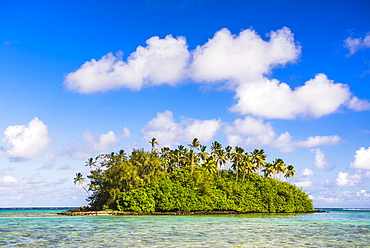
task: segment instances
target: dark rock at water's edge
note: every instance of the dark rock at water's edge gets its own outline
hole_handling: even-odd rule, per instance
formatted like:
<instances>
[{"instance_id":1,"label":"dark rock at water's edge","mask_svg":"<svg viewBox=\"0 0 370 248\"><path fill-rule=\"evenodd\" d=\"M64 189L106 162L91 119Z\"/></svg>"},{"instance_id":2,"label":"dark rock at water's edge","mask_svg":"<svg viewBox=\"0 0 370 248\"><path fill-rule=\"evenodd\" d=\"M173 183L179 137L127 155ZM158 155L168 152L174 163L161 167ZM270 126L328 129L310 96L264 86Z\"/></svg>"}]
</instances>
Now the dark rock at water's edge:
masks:
<instances>
[{"instance_id":1,"label":"dark rock at water's edge","mask_svg":"<svg viewBox=\"0 0 370 248\"><path fill-rule=\"evenodd\" d=\"M71 210L63 212L58 213L59 215L78 216L127 216L150 215L218 215L239 214L251 214L257 212L250 212L228 211L182 211L160 212L144 212L122 211L90 211L88 207L86 206L77 209ZM323 212L327 212L320 210L314 210L316 211L304 212L295 212L298 213L308 213ZM273 214L279 214L278 212ZM284 213L287 214L292 214L290 213Z\"/></svg>"},{"instance_id":2,"label":"dark rock at water's edge","mask_svg":"<svg viewBox=\"0 0 370 248\"><path fill-rule=\"evenodd\" d=\"M312 212L319 213L328 213L328 212L322 209L316 209Z\"/></svg>"},{"instance_id":3,"label":"dark rock at water's edge","mask_svg":"<svg viewBox=\"0 0 370 248\"><path fill-rule=\"evenodd\" d=\"M91 209L90 210L89 206L85 205L85 206L78 208L72 209L67 211L65 211L69 213L78 212L78 213L90 211Z\"/></svg>"}]
</instances>

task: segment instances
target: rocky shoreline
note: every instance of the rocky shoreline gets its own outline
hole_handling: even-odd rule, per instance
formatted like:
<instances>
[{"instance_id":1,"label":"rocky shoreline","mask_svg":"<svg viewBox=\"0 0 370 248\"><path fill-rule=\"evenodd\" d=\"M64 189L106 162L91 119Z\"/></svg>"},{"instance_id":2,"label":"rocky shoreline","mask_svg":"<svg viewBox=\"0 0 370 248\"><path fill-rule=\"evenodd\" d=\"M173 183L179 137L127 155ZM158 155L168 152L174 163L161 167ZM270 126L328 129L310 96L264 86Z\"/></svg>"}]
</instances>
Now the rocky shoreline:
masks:
<instances>
[{"instance_id":1,"label":"rocky shoreline","mask_svg":"<svg viewBox=\"0 0 370 248\"><path fill-rule=\"evenodd\" d=\"M56 214L60 215L79 216L119 216L140 215L215 215L236 214L247 214L251 212L226 211L193 211L189 212L185 211L161 212L142 212L122 211L67 211L58 213Z\"/></svg>"},{"instance_id":2,"label":"rocky shoreline","mask_svg":"<svg viewBox=\"0 0 370 248\"><path fill-rule=\"evenodd\" d=\"M228 211L216 211L218 210L212 211L182 211L160 212L144 212L122 211L92 211L88 209L85 207L80 207L82 208L70 210L58 213L57 212L58 215L77 216L122 216L157 215L216 215L239 214L249 214L254 213L256 212L252 212ZM314 210L316 211L309 212L305 212L303 213L325 212L327 211L318 210Z\"/></svg>"}]
</instances>

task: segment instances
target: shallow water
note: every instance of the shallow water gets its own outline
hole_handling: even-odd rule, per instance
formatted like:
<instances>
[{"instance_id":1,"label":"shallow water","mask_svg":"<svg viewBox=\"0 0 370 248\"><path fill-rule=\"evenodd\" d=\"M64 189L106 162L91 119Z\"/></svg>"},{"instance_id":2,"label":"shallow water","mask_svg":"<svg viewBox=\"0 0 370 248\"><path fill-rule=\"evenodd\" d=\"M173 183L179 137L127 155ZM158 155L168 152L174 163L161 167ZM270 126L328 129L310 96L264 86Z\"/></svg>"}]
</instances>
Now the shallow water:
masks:
<instances>
[{"instance_id":1,"label":"shallow water","mask_svg":"<svg viewBox=\"0 0 370 248\"><path fill-rule=\"evenodd\" d=\"M204 216L104 216L60 216L55 214L61 210L0 210L0 246L5 247L21 246L26 247L39 247L43 246L54 247L262 247L370 247L370 211L329 211L329 213L297 214L259 214Z\"/></svg>"}]
</instances>

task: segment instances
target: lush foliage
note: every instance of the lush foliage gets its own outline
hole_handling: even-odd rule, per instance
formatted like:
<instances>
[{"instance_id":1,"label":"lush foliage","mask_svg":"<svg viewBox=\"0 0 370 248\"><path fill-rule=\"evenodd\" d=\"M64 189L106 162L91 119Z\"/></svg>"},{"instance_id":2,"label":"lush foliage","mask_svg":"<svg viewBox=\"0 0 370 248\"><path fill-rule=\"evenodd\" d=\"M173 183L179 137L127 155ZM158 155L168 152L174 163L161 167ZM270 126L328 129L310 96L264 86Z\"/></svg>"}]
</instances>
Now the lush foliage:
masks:
<instances>
[{"instance_id":1,"label":"lush foliage","mask_svg":"<svg viewBox=\"0 0 370 248\"><path fill-rule=\"evenodd\" d=\"M223 149L220 143L215 141L210 148L210 152L194 138L188 149L181 145L175 150L165 147L161 148L160 153L156 148L157 142L154 137L150 142L152 146L152 151L134 150L128 157L122 149L119 153L103 154L89 159L86 164L90 169L88 189L90 206L96 210L117 209L123 211L143 211L147 212L162 211L233 210L247 212L304 212L313 210L312 202L302 190L283 180L294 176L295 172L293 165L286 165L282 159L276 159L270 163L265 161L266 157L263 150L256 149L252 152L245 152L243 148L237 146L233 148L228 146ZM84 177L78 172L74 181L83 186Z\"/></svg>"},{"instance_id":2,"label":"lush foliage","mask_svg":"<svg viewBox=\"0 0 370 248\"><path fill-rule=\"evenodd\" d=\"M169 211L197 211L220 210L234 210L244 212L305 212L313 210L312 202L305 193L290 183L280 181L270 178L265 178L255 174L248 174L244 182L240 181L235 181L235 176L227 173L222 173L222 175L208 173L204 168L197 168L192 173L190 168L182 168L168 175L161 180L150 183L143 187L123 193L118 201L118 209L122 211L152 212Z\"/></svg>"}]
</instances>

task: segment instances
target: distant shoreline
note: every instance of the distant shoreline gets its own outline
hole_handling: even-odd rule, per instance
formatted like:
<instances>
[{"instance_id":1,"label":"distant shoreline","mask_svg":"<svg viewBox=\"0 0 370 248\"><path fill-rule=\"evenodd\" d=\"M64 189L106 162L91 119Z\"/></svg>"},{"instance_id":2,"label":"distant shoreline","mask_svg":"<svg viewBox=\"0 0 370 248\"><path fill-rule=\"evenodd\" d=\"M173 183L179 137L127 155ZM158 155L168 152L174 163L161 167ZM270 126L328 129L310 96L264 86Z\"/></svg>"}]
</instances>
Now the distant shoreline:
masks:
<instances>
[{"instance_id":1,"label":"distant shoreline","mask_svg":"<svg viewBox=\"0 0 370 248\"><path fill-rule=\"evenodd\" d=\"M80 207L0 207L0 210L57 210L68 209L70 210L77 209Z\"/></svg>"}]
</instances>

